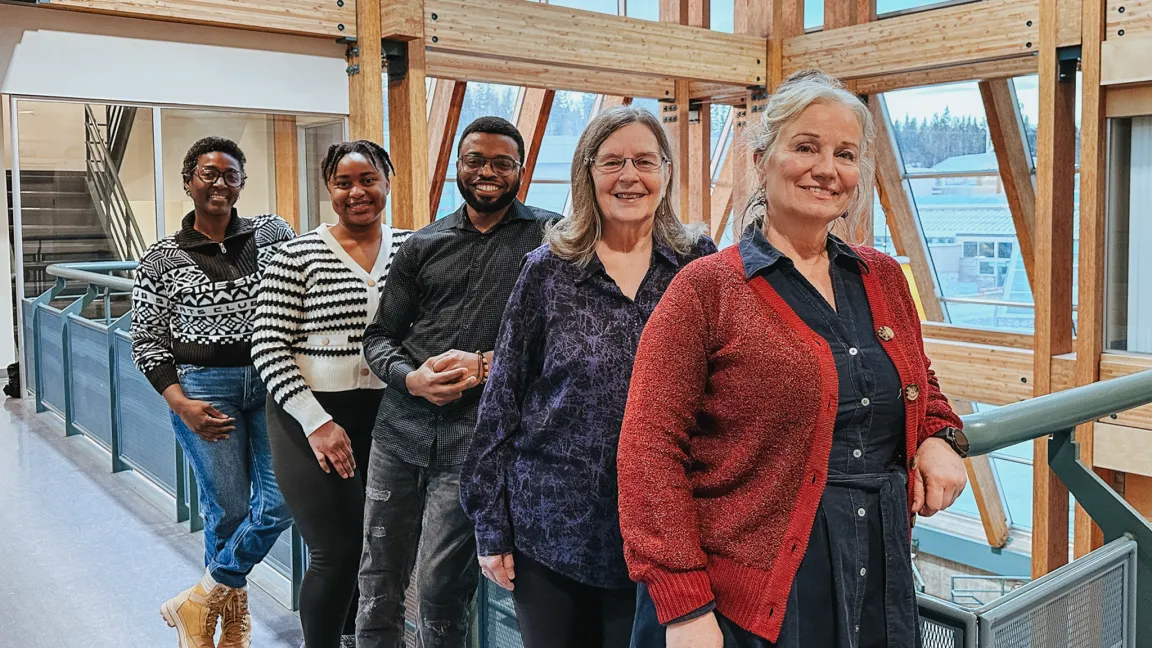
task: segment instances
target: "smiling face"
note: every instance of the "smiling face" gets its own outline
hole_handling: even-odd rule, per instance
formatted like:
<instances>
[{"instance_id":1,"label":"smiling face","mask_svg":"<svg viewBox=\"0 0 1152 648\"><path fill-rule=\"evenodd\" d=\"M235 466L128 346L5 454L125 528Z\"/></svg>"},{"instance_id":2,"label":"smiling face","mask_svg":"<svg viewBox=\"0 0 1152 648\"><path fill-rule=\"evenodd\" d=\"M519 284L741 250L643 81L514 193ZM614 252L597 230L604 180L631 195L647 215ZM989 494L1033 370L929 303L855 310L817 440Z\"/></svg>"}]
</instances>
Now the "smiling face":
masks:
<instances>
[{"instance_id":1,"label":"smiling face","mask_svg":"<svg viewBox=\"0 0 1152 648\"><path fill-rule=\"evenodd\" d=\"M200 156L197 161L197 166L192 175L184 184L196 208L199 213L222 218L227 218L238 199L243 186L242 180L239 186L234 187L227 185L226 176L237 174L243 178L243 169L240 163L232 156L222 152L210 152ZM211 184L205 181L202 175L212 175L213 170L218 177Z\"/></svg>"},{"instance_id":2,"label":"smiling face","mask_svg":"<svg viewBox=\"0 0 1152 648\"><path fill-rule=\"evenodd\" d=\"M596 201L606 222L630 224L654 220L656 209L663 197L667 178L667 165L661 164L658 169L643 171L636 168L635 158L648 159L653 156L662 161L662 153L656 137L648 127L641 123L631 123L613 132L601 145L594 156L591 171L595 187ZM597 167L607 162L623 160L629 158L619 170L612 172L601 171Z\"/></svg>"},{"instance_id":3,"label":"smiling face","mask_svg":"<svg viewBox=\"0 0 1152 648\"><path fill-rule=\"evenodd\" d=\"M848 108L839 104L813 103L783 128L768 158L761 166L769 219L779 222L804 222L826 226L848 211L860 179L859 158L861 154L862 131L855 114Z\"/></svg>"},{"instance_id":4,"label":"smiling face","mask_svg":"<svg viewBox=\"0 0 1152 648\"><path fill-rule=\"evenodd\" d=\"M352 151L339 160L332 178L327 183L333 209L344 227L353 231L361 231L373 227L379 227L380 220L386 205L390 186L388 178L363 154Z\"/></svg>"},{"instance_id":5,"label":"smiling face","mask_svg":"<svg viewBox=\"0 0 1152 648\"><path fill-rule=\"evenodd\" d=\"M490 133L472 132L461 142L457 165L457 186L466 203L476 212L485 213L497 212L506 207L515 199L520 187L521 170L519 149L515 140L505 135ZM515 163L511 172L501 173L492 167L501 165L493 161L500 159ZM489 161L476 169L470 168L464 161L482 159Z\"/></svg>"}]
</instances>

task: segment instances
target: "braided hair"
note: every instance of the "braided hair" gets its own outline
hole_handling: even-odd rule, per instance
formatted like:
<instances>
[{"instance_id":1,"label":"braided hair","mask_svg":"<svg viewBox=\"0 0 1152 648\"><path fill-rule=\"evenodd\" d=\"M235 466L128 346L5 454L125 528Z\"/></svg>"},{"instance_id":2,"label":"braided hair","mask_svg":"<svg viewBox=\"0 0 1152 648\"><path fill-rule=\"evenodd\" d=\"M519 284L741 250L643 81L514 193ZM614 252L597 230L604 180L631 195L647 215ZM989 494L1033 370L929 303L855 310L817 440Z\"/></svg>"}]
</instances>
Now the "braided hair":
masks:
<instances>
[{"instance_id":1,"label":"braided hair","mask_svg":"<svg viewBox=\"0 0 1152 648\"><path fill-rule=\"evenodd\" d=\"M372 163L374 167L384 175L386 179L395 173L395 169L386 150L377 143L367 140L354 140L331 145L328 150L322 165L322 176L326 184L332 179L336 172L339 162L349 154L358 153L362 155Z\"/></svg>"}]
</instances>

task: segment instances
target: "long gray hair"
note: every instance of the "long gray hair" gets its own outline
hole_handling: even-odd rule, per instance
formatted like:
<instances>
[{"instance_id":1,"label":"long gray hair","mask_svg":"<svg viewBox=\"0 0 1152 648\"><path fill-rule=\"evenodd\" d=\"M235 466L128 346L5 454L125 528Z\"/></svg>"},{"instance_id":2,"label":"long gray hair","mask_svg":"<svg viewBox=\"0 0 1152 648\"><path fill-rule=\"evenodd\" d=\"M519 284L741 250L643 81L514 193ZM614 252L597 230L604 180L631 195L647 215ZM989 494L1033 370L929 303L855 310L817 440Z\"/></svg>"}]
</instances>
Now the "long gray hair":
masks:
<instances>
[{"instance_id":1,"label":"long gray hair","mask_svg":"<svg viewBox=\"0 0 1152 648\"><path fill-rule=\"evenodd\" d=\"M545 237L553 253L562 258L584 266L594 257L597 242L601 239L603 215L597 201L591 163L606 139L621 128L634 123L644 124L655 135L661 154L669 163L662 172L663 195L655 211L653 239L666 244L680 255L687 254L702 232L700 227L683 225L672 206L669 179L676 175L670 143L658 119L642 107L618 106L601 112L592 118L579 139L571 164L571 214L549 228Z\"/></svg>"},{"instance_id":2,"label":"long gray hair","mask_svg":"<svg viewBox=\"0 0 1152 648\"><path fill-rule=\"evenodd\" d=\"M857 96L846 90L839 80L819 70L810 69L796 72L789 76L770 97L758 126L751 129L744 144L758 161L756 171L749 180L748 203L744 205L737 223L737 237L750 222L765 218L767 196L763 190L762 173L783 129L813 104L819 103L843 106L851 111L859 123L862 135L858 160L860 178L847 209L846 217L849 232L854 230L861 217L873 200L875 177L875 164L872 146L875 138L876 130L871 111Z\"/></svg>"}]
</instances>

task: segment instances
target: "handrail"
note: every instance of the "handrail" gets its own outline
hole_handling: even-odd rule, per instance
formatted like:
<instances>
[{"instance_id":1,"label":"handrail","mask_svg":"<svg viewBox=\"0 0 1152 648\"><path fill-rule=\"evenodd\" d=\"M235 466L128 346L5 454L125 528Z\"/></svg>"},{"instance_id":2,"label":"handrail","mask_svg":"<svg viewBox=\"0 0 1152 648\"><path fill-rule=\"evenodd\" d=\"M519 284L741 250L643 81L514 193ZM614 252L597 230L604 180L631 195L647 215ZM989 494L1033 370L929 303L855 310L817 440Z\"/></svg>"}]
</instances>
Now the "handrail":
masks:
<instances>
[{"instance_id":1,"label":"handrail","mask_svg":"<svg viewBox=\"0 0 1152 648\"><path fill-rule=\"evenodd\" d=\"M90 106L85 104L87 183L102 224L120 260L138 259L144 254L145 244L134 214L119 176L105 137L100 131L99 125Z\"/></svg>"},{"instance_id":2,"label":"handrail","mask_svg":"<svg viewBox=\"0 0 1152 648\"><path fill-rule=\"evenodd\" d=\"M1013 445L1077 426L1119 412L1152 403L1152 369L1039 397L1000 407L991 411L971 414L963 417L965 434L968 439L972 455L987 454Z\"/></svg>"},{"instance_id":3,"label":"handrail","mask_svg":"<svg viewBox=\"0 0 1152 648\"><path fill-rule=\"evenodd\" d=\"M107 261L103 262L85 262L52 264L46 268L46 273L63 280L72 280L85 282L90 285L108 288L121 293L128 293L132 291L134 282L127 278L112 276L106 273L136 270L139 264L135 261Z\"/></svg>"}]
</instances>

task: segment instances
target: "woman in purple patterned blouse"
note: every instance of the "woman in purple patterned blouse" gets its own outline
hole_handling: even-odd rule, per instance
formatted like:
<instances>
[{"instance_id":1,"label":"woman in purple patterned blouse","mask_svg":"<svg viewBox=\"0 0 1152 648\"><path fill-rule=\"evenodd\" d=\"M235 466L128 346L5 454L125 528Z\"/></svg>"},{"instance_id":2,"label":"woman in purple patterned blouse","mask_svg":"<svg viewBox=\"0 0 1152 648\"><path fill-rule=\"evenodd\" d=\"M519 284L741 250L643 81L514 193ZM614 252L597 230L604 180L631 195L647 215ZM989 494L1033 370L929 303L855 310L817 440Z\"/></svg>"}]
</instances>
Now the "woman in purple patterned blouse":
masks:
<instances>
[{"instance_id":1,"label":"woman in purple patterned blouse","mask_svg":"<svg viewBox=\"0 0 1152 648\"><path fill-rule=\"evenodd\" d=\"M717 250L711 240L681 223L671 204L669 181L675 176L670 145L658 120L646 110L625 106L603 112L590 121L578 144L572 164L572 214L548 231L547 244L529 254L507 306L488 383L482 398L473 444L461 474L461 502L475 524L480 565L485 576L512 592L525 648L628 647L635 607L635 589L625 565L617 511L616 451L634 356L644 324L674 276L689 261Z\"/></svg>"}]
</instances>

